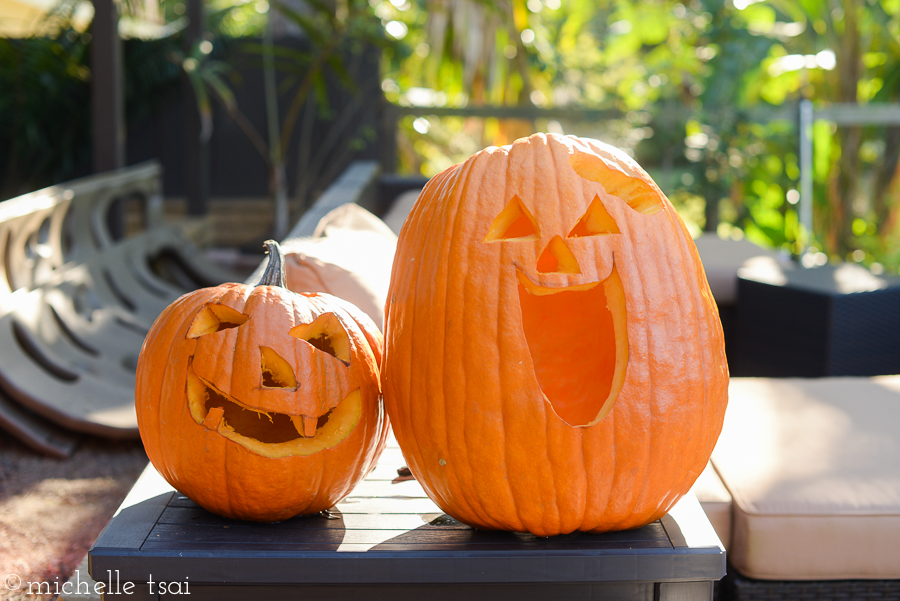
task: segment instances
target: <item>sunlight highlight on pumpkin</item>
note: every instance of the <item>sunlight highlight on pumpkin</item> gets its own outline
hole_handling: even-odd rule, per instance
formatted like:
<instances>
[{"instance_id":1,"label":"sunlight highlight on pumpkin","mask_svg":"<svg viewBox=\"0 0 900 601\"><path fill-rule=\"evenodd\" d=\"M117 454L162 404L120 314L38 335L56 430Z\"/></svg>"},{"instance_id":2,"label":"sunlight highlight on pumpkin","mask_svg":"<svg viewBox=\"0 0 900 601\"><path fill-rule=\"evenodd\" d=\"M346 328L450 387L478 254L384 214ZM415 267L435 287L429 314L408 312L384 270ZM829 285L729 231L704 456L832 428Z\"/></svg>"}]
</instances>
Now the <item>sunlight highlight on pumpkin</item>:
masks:
<instances>
[{"instance_id":1,"label":"sunlight highlight on pumpkin","mask_svg":"<svg viewBox=\"0 0 900 601\"><path fill-rule=\"evenodd\" d=\"M227 306L215 304L208 304L199 311L192 322L186 337L192 339L231 328L238 327L246 323L249 317Z\"/></svg>"},{"instance_id":2,"label":"sunlight highlight on pumpkin","mask_svg":"<svg viewBox=\"0 0 900 601\"><path fill-rule=\"evenodd\" d=\"M570 163L573 169L583 178L587 180L600 183L608 194L614 195L623 200L633 209L643 214L654 214L662 208L662 202L660 196L654 189L641 179L625 173L620 164L613 166L599 156L582 152L576 151L570 157Z\"/></svg>"}]
</instances>

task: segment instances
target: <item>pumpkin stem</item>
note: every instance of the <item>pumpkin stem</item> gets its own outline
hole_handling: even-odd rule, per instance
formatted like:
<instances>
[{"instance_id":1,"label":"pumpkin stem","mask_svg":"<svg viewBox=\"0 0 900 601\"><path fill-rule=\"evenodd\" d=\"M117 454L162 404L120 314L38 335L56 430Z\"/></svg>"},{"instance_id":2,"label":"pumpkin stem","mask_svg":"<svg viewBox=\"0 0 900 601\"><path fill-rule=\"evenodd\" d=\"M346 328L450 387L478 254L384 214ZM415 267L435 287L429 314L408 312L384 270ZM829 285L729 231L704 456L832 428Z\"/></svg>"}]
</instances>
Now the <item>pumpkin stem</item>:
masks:
<instances>
[{"instance_id":1,"label":"pumpkin stem","mask_svg":"<svg viewBox=\"0 0 900 601\"><path fill-rule=\"evenodd\" d=\"M283 251L277 241L272 240L268 240L264 242L268 256L268 262L264 272L258 285L277 286L286 288L286 280Z\"/></svg>"}]
</instances>

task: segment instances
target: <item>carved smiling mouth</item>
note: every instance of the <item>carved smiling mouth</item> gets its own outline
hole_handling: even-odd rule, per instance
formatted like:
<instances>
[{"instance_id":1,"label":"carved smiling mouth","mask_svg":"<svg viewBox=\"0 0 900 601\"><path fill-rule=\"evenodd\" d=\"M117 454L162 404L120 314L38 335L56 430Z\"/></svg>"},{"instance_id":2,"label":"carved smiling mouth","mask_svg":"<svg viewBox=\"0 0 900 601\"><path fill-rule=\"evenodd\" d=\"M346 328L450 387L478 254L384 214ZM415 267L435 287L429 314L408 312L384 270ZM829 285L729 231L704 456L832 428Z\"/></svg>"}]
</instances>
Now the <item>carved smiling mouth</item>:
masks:
<instances>
[{"instance_id":1,"label":"carved smiling mouth","mask_svg":"<svg viewBox=\"0 0 900 601\"><path fill-rule=\"evenodd\" d=\"M622 283L614 266L606 280L562 287L538 286L517 267L518 288L524 333L533 362L537 380L545 397L558 417L571 426L588 426L597 423L611 411L623 383L628 359L625 304Z\"/></svg>"},{"instance_id":2,"label":"carved smiling mouth","mask_svg":"<svg viewBox=\"0 0 900 601\"><path fill-rule=\"evenodd\" d=\"M222 391L194 372L193 367L189 365L187 377L187 396L192 417L198 423L259 454L272 458L300 455L309 455L336 446L350 435L360 420L362 412L362 402L360 389L353 391L325 415L313 417L262 411L248 407Z\"/></svg>"}]
</instances>

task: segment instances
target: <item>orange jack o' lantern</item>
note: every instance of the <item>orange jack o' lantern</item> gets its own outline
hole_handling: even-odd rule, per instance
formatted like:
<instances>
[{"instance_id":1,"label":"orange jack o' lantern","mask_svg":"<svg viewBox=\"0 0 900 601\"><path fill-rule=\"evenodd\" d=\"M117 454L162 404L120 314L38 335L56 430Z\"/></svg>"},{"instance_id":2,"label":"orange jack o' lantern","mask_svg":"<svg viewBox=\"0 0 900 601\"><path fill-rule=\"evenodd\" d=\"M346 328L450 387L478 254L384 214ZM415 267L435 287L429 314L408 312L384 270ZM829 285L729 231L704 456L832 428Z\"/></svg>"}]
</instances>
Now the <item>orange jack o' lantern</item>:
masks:
<instances>
[{"instance_id":1,"label":"orange jack o' lantern","mask_svg":"<svg viewBox=\"0 0 900 601\"><path fill-rule=\"evenodd\" d=\"M268 268L259 286L228 284L187 293L166 309L155 322L143 345L137 368L136 404L140 433L150 460L169 483L206 509L228 517L260 521L279 521L295 515L324 511L345 496L374 465L384 446L389 426L380 399L381 334L370 319L353 306L327 294L296 294L285 289L281 251L272 241Z\"/></svg>"},{"instance_id":2,"label":"orange jack o' lantern","mask_svg":"<svg viewBox=\"0 0 900 601\"><path fill-rule=\"evenodd\" d=\"M645 172L621 151L592 140L537 134L503 148L489 148L436 176L426 186L401 231L386 308L386 341L383 381L386 407L409 467L434 501L448 514L476 527L530 532L544 536L575 531L606 531L638 527L661 517L686 493L707 462L721 428L726 402L728 377L719 317L693 242L670 203Z\"/></svg>"}]
</instances>

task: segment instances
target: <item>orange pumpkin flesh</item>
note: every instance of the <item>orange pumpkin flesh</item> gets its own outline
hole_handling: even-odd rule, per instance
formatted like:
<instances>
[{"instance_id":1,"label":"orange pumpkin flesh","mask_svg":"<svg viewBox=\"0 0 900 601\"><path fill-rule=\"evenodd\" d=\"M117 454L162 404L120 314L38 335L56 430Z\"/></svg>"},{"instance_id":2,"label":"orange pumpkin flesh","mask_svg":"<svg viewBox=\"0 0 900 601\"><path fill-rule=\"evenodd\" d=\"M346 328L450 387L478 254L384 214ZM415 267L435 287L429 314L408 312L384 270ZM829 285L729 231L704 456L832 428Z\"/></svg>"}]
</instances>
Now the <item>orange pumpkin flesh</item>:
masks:
<instances>
[{"instance_id":1,"label":"orange pumpkin flesh","mask_svg":"<svg viewBox=\"0 0 900 601\"><path fill-rule=\"evenodd\" d=\"M430 180L401 230L386 310L384 384L385 403L396 435L411 470L434 501L451 516L479 528L526 531L545 536L576 531L607 531L638 527L660 518L686 493L707 462L722 424L727 396L727 372L721 326L694 244L668 200L640 167L620 151L591 140L537 134L507 147L487 149Z\"/></svg>"},{"instance_id":2,"label":"orange pumpkin flesh","mask_svg":"<svg viewBox=\"0 0 900 601\"><path fill-rule=\"evenodd\" d=\"M380 402L379 365L381 358L381 339L375 324L352 305L325 294L294 294L279 284L279 269L272 269L258 286L227 284L184 295L160 315L147 337L137 365L136 405L141 436L152 463L174 487L210 511L238 519L275 522L302 513L314 513L328 508L345 496L374 465L383 448L389 427ZM278 261L280 250L271 246L270 267Z\"/></svg>"},{"instance_id":3,"label":"orange pumpkin flesh","mask_svg":"<svg viewBox=\"0 0 900 601\"><path fill-rule=\"evenodd\" d=\"M628 358L626 323L623 294L617 273L614 269L607 280L578 287L553 288L519 284L518 289L523 328L539 385L545 397L558 417L572 426L589 425L608 415L622 385ZM586 331L593 335L584 336Z\"/></svg>"}]
</instances>

